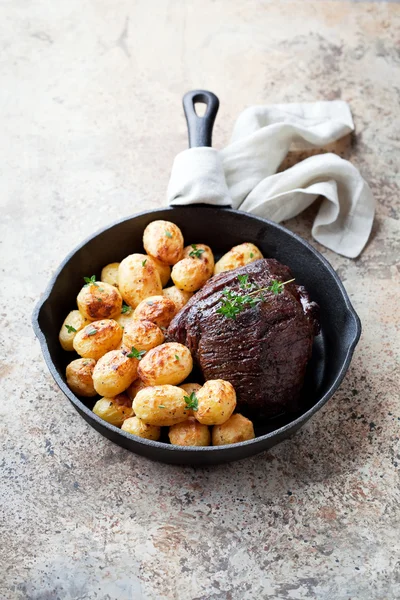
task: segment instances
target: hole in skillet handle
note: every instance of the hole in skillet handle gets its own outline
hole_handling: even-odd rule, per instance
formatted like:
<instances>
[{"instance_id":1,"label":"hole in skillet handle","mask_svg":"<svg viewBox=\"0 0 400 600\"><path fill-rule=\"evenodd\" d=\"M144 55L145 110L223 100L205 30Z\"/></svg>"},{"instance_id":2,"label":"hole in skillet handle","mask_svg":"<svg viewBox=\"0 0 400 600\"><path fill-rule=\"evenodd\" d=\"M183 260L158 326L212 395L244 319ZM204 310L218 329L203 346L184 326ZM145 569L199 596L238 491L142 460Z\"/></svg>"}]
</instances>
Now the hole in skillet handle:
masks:
<instances>
[{"instance_id":1,"label":"hole in skillet handle","mask_svg":"<svg viewBox=\"0 0 400 600\"><path fill-rule=\"evenodd\" d=\"M194 90L185 94L183 98L183 107L188 129L189 147L211 147L212 143L212 130L219 107L219 100L216 95L211 92L204 90ZM202 103L206 105L206 109L203 116L197 115L195 107L196 103Z\"/></svg>"}]
</instances>

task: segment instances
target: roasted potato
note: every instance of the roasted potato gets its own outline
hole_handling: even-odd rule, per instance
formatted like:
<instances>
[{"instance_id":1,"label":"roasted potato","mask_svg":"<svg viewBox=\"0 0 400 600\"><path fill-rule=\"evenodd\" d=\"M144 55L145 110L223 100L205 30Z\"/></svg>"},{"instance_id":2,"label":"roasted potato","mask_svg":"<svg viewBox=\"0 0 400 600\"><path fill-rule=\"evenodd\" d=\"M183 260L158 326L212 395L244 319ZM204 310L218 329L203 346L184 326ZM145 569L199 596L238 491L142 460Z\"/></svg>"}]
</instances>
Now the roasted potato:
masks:
<instances>
[{"instance_id":1,"label":"roasted potato","mask_svg":"<svg viewBox=\"0 0 400 600\"><path fill-rule=\"evenodd\" d=\"M138 361L136 358L131 358L126 354L120 350L112 350L100 358L96 364L93 373L93 379L94 387L97 393L108 398L115 396L126 390L137 377Z\"/></svg>"},{"instance_id":2,"label":"roasted potato","mask_svg":"<svg viewBox=\"0 0 400 600\"><path fill-rule=\"evenodd\" d=\"M187 347L178 343L172 342L159 345L148 352L141 360L138 369L138 374L141 380L148 385L154 386L158 386L166 384L176 385L184 381L191 371L193 367L193 362L191 354Z\"/></svg>"},{"instance_id":3,"label":"roasted potato","mask_svg":"<svg viewBox=\"0 0 400 600\"><path fill-rule=\"evenodd\" d=\"M132 403L126 394L121 394L109 398L105 397L98 400L93 408L93 412L98 416L108 422L118 427L122 425L125 420L133 416L134 412L132 408Z\"/></svg>"},{"instance_id":4,"label":"roasted potato","mask_svg":"<svg viewBox=\"0 0 400 600\"><path fill-rule=\"evenodd\" d=\"M113 286L118 288L118 271L120 262L115 262L107 265L102 269L100 278L102 282L105 282Z\"/></svg>"},{"instance_id":5,"label":"roasted potato","mask_svg":"<svg viewBox=\"0 0 400 600\"><path fill-rule=\"evenodd\" d=\"M148 256L141 254L132 254L121 261L118 272L119 289L125 302L133 308L136 308L139 303L147 297L161 294L162 288L160 276L153 261L149 260Z\"/></svg>"},{"instance_id":6,"label":"roasted potato","mask_svg":"<svg viewBox=\"0 0 400 600\"><path fill-rule=\"evenodd\" d=\"M182 234L178 226L168 221L158 220L152 222L145 228L143 236L143 244L147 254L168 265L173 265L181 259L183 251L184 242Z\"/></svg>"},{"instance_id":7,"label":"roasted potato","mask_svg":"<svg viewBox=\"0 0 400 600\"><path fill-rule=\"evenodd\" d=\"M188 413L185 400L185 392L179 388L171 385L158 385L145 388L138 392L132 404L136 416L146 423L151 425L162 426L170 426L185 420L188 418Z\"/></svg>"},{"instance_id":8,"label":"roasted potato","mask_svg":"<svg viewBox=\"0 0 400 600\"><path fill-rule=\"evenodd\" d=\"M171 286L162 290L162 294L174 302L175 306L175 315L179 312L192 296L193 295L191 292L187 292L179 289L175 286Z\"/></svg>"},{"instance_id":9,"label":"roasted potato","mask_svg":"<svg viewBox=\"0 0 400 600\"><path fill-rule=\"evenodd\" d=\"M157 426L145 423L140 419L135 416L127 419L123 422L121 429L126 432L139 437L155 441L159 440L161 432L161 428Z\"/></svg>"},{"instance_id":10,"label":"roasted potato","mask_svg":"<svg viewBox=\"0 0 400 600\"><path fill-rule=\"evenodd\" d=\"M124 304L120 315L114 319L124 330L127 325L127 324L132 322L135 320L133 316L134 310L129 306L125 304Z\"/></svg>"},{"instance_id":11,"label":"roasted potato","mask_svg":"<svg viewBox=\"0 0 400 600\"><path fill-rule=\"evenodd\" d=\"M163 295L159 295L155 296L151 296L142 301L136 308L134 312L134 318L138 320L145 320L150 321L160 327L168 327L175 313L176 309L174 302L170 299Z\"/></svg>"},{"instance_id":12,"label":"roasted potato","mask_svg":"<svg viewBox=\"0 0 400 600\"><path fill-rule=\"evenodd\" d=\"M249 419L238 413L231 416L225 423L214 426L212 430L212 443L214 446L219 445L235 444L236 443L252 439L255 437L253 424Z\"/></svg>"},{"instance_id":13,"label":"roasted potato","mask_svg":"<svg viewBox=\"0 0 400 600\"><path fill-rule=\"evenodd\" d=\"M187 396L190 396L194 391L195 395L200 390L202 386L200 384L196 383L186 383L179 386L182 389L186 392Z\"/></svg>"},{"instance_id":14,"label":"roasted potato","mask_svg":"<svg viewBox=\"0 0 400 600\"><path fill-rule=\"evenodd\" d=\"M159 274L162 286L164 287L168 282L170 278L171 271L171 267L169 265L162 262L156 258L154 257L150 257L149 255L149 259L152 260Z\"/></svg>"},{"instance_id":15,"label":"roasted potato","mask_svg":"<svg viewBox=\"0 0 400 600\"><path fill-rule=\"evenodd\" d=\"M209 446L211 438L209 428L205 425L200 423L193 417L189 417L187 420L176 424L170 427L169 432L169 439L172 445L187 446Z\"/></svg>"},{"instance_id":16,"label":"roasted potato","mask_svg":"<svg viewBox=\"0 0 400 600\"><path fill-rule=\"evenodd\" d=\"M210 278L213 274L214 270L214 258L213 253L210 247L204 244L192 244L184 248L183 254L183 258L191 258L194 260L199 260L203 262L206 267Z\"/></svg>"},{"instance_id":17,"label":"roasted potato","mask_svg":"<svg viewBox=\"0 0 400 600\"><path fill-rule=\"evenodd\" d=\"M125 327L122 340L123 347L130 350L133 346L139 351L148 351L163 343L164 339L164 334L160 328L154 323L148 320L132 320Z\"/></svg>"},{"instance_id":18,"label":"roasted potato","mask_svg":"<svg viewBox=\"0 0 400 600\"><path fill-rule=\"evenodd\" d=\"M229 382L220 379L218 380L210 380L205 383L200 390L195 393L198 401L198 407L194 414L197 420L201 423L207 425L219 425L226 422L231 416L236 406L236 394L234 388Z\"/></svg>"},{"instance_id":19,"label":"roasted potato","mask_svg":"<svg viewBox=\"0 0 400 600\"><path fill-rule=\"evenodd\" d=\"M108 352L117 348L121 341L123 330L115 320L105 319L104 320L96 321L86 326L74 336L73 344L74 350L81 356L85 358L92 358L97 360Z\"/></svg>"},{"instance_id":20,"label":"roasted potato","mask_svg":"<svg viewBox=\"0 0 400 600\"><path fill-rule=\"evenodd\" d=\"M127 388L126 392L132 401L134 400L138 392L147 387L148 387L144 382L139 379L137 379Z\"/></svg>"},{"instance_id":21,"label":"roasted potato","mask_svg":"<svg viewBox=\"0 0 400 600\"><path fill-rule=\"evenodd\" d=\"M202 261L200 259L184 258L174 265L171 273L171 277L176 287L187 292L194 292L200 289L212 275L209 270L208 266Z\"/></svg>"},{"instance_id":22,"label":"roasted potato","mask_svg":"<svg viewBox=\"0 0 400 600\"><path fill-rule=\"evenodd\" d=\"M113 286L104 282L93 282L85 285L78 294L77 303L79 310L83 316L90 320L113 319L121 314L122 298L118 290Z\"/></svg>"},{"instance_id":23,"label":"roasted potato","mask_svg":"<svg viewBox=\"0 0 400 600\"><path fill-rule=\"evenodd\" d=\"M215 265L214 270L214 274L216 274L244 266L256 260L263 258L263 256L261 252L254 244L247 242L234 247L224 255L221 258Z\"/></svg>"},{"instance_id":24,"label":"roasted potato","mask_svg":"<svg viewBox=\"0 0 400 600\"><path fill-rule=\"evenodd\" d=\"M85 397L91 397L96 395L96 391L93 382L93 373L96 362L94 359L82 358L73 361L66 367L66 379L68 387L77 395Z\"/></svg>"},{"instance_id":25,"label":"roasted potato","mask_svg":"<svg viewBox=\"0 0 400 600\"><path fill-rule=\"evenodd\" d=\"M90 323L91 321L87 319L81 314L79 310L72 310L67 316L63 323L59 333L59 340L61 345L64 350L69 351L74 351L73 341L77 332L81 330L84 326Z\"/></svg>"}]
</instances>

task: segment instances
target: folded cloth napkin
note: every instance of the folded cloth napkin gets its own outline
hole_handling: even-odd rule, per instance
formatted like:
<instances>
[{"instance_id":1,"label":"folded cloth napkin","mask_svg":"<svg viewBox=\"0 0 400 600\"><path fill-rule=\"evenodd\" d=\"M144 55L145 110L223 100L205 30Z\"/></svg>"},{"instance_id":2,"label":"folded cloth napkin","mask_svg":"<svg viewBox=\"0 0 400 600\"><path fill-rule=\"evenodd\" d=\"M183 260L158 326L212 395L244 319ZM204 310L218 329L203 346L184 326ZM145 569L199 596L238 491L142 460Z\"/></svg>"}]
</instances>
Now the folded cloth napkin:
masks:
<instances>
[{"instance_id":1,"label":"folded cloth napkin","mask_svg":"<svg viewBox=\"0 0 400 600\"><path fill-rule=\"evenodd\" d=\"M367 242L374 218L375 204L370 188L357 169L349 162L331 153L312 156L280 173L276 172L289 150L324 146L337 140L355 129L348 104L340 101L299 104L284 104L250 107L241 114L235 124L230 145L220 151L208 147L188 149L177 155L174 162L167 194L169 205L182 205L203 203L221 206L228 206L278 222L295 216L312 204L318 196L324 197L312 228L312 235L320 243L340 254L352 258L358 256Z\"/></svg>"}]
</instances>

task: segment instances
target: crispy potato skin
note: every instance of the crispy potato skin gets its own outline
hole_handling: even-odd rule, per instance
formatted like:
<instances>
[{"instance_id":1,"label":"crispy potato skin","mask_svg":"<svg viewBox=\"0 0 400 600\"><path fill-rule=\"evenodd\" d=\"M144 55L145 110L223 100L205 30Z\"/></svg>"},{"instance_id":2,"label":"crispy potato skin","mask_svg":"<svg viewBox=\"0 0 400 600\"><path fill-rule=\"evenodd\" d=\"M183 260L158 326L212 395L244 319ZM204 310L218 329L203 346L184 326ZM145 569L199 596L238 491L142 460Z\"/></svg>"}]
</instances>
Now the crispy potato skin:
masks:
<instances>
[{"instance_id":1,"label":"crispy potato skin","mask_svg":"<svg viewBox=\"0 0 400 600\"><path fill-rule=\"evenodd\" d=\"M73 310L68 314L61 327L59 334L59 340L61 345L64 350L69 351L74 351L73 342L77 332L81 330L84 326L90 323L91 321L82 315L79 310ZM73 327L77 331L73 332L74 331L68 332L67 326Z\"/></svg>"},{"instance_id":2,"label":"crispy potato skin","mask_svg":"<svg viewBox=\"0 0 400 600\"><path fill-rule=\"evenodd\" d=\"M107 265L102 269L100 278L102 282L104 282L118 288L118 271L120 263L116 262Z\"/></svg>"},{"instance_id":3,"label":"crispy potato skin","mask_svg":"<svg viewBox=\"0 0 400 600\"><path fill-rule=\"evenodd\" d=\"M191 258L197 261L201 261L206 267L210 278L213 274L214 270L214 258L213 253L210 247L204 244L193 244L185 247L183 253L183 258ZM203 250L199 257L193 256L189 256L195 252L195 250L199 251Z\"/></svg>"},{"instance_id":4,"label":"crispy potato skin","mask_svg":"<svg viewBox=\"0 0 400 600\"><path fill-rule=\"evenodd\" d=\"M241 244L234 247L224 255L221 258L215 265L214 270L214 274L216 274L244 266L256 260L263 258L261 251L252 243L248 242Z\"/></svg>"},{"instance_id":5,"label":"crispy potato skin","mask_svg":"<svg viewBox=\"0 0 400 600\"><path fill-rule=\"evenodd\" d=\"M148 259L153 261L154 264L159 274L162 286L163 287L167 284L170 278L171 271L171 267L169 265L162 262L156 258L154 257L148 256Z\"/></svg>"},{"instance_id":6,"label":"crispy potato skin","mask_svg":"<svg viewBox=\"0 0 400 600\"><path fill-rule=\"evenodd\" d=\"M148 256L141 254L132 254L121 261L118 272L119 289L124 301L133 308L136 308L141 301L150 296L160 295L162 291L161 278L153 261L148 260Z\"/></svg>"},{"instance_id":7,"label":"crispy potato skin","mask_svg":"<svg viewBox=\"0 0 400 600\"><path fill-rule=\"evenodd\" d=\"M138 360L134 358L130 358L120 350L112 350L100 358L96 364L93 373L93 381L94 387L98 394L108 398L116 396L126 390L137 377Z\"/></svg>"},{"instance_id":8,"label":"crispy potato skin","mask_svg":"<svg viewBox=\"0 0 400 600\"><path fill-rule=\"evenodd\" d=\"M160 385L158 386L150 386L138 392L132 404L136 416L149 425L164 426L170 426L185 420L188 418L188 414L184 398L185 394L180 388L170 385Z\"/></svg>"},{"instance_id":9,"label":"crispy potato skin","mask_svg":"<svg viewBox=\"0 0 400 600\"><path fill-rule=\"evenodd\" d=\"M236 394L234 388L228 381L220 380L208 380L196 394L198 401L198 409L194 414L197 420L201 423L207 425L219 425L226 422L231 416L236 406Z\"/></svg>"},{"instance_id":10,"label":"crispy potato skin","mask_svg":"<svg viewBox=\"0 0 400 600\"><path fill-rule=\"evenodd\" d=\"M177 263L172 267L171 277L176 287L187 292L194 292L200 289L212 275L210 272L208 267L202 260L194 258L184 258Z\"/></svg>"},{"instance_id":11,"label":"crispy potato skin","mask_svg":"<svg viewBox=\"0 0 400 600\"><path fill-rule=\"evenodd\" d=\"M142 301L136 308L134 312L134 318L138 320L145 320L150 321L160 327L168 327L176 312L176 308L174 302L170 299L163 295L158 295L149 297Z\"/></svg>"},{"instance_id":12,"label":"crispy potato skin","mask_svg":"<svg viewBox=\"0 0 400 600\"><path fill-rule=\"evenodd\" d=\"M183 236L178 226L168 221L158 220L152 222L145 228L143 236L143 244L147 254L168 265L173 265L179 261L182 256L184 243Z\"/></svg>"},{"instance_id":13,"label":"crispy potato skin","mask_svg":"<svg viewBox=\"0 0 400 600\"><path fill-rule=\"evenodd\" d=\"M164 342L164 334L160 328L154 323L147 320L132 320L125 327L122 340L123 347L130 351L133 346L139 351L148 351Z\"/></svg>"},{"instance_id":14,"label":"crispy potato skin","mask_svg":"<svg viewBox=\"0 0 400 600\"><path fill-rule=\"evenodd\" d=\"M96 363L95 359L82 358L72 361L66 368L66 379L68 387L70 388L72 392L79 396L88 397L92 397L97 394L94 388L93 379L93 373Z\"/></svg>"},{"instance_id":15,"label":"crispy potato skin","mask_svg":"<svg viewBox=\"0 0 400 600\"><path fill-rule=\"evenodd\" d=\"M149 386L169 384L176 385L185 380L192 370L193 366L193 362L191 354L188 348L178 343L173 342L162 344L149 351L141 360L138 369L138 374L141 380Z\"/></svg>"},{"instance_id":16,"label":"crispy potato skin","mask_svg":"<svg viewBox=\"0 0 400 600\"><path fill-rule=\"evenodd\" d=\"M211 437L209 429L207 426L200 423L193 417L189 417L186 421L171 426L169 430L169 439L172 445L187 446L210 446Z\"/></svg>"},{"instance_id":17,"label":"crispy potato skin","mask_svg":"<svg viewBox=\"0 0 400 600\"><path fill-rule=\"evenodd\" d=\"M175 312L174 316L182 309L191 297L192 297L193 293L184 291L179 289L175 286L171 286L163 289L162 294L174 302L175 306Z\"/></svg>"},{"instance_id":18,"label":"crispy potato skin","mask_svg":"<svg viewBox=\"0 0 400 600\"><path fill-rule=\"evenodd\" d=\"M161 432L161 428L157 426L151 425L143 422L142 420L135 416L127 419L123 422L121 429L126 432L131 434L142 438L156 441L159 440Z\"/></svg>"},{"instance_id":19,"label":"crispy potato skin","mask_svg":"<svg viewBox=\"0 0 400 600\"><path fill-rule=\"evenodd\" d=\"M224 423L219 425L215 425L212 430L212 445L222 445L233 444L252 439L255 437L253 423L248 419L239 413L235 413Z\"/></svg>"},{"instance_id":20,"label":"crispy potato skin","mask_svg":"<svg viewBox=\"0 0 400 600\"><path fill-rule=\"evenodd\" d=\"M93 412L102 419L118 427L122 425L125 420L133 416L134 412L132 408L132 403L126 394L121 394L110 398L105 397L98 400L93 408Z\"/></svg>"},{"instance_id":21,"label":"crispy potato skin","mask_svg":"<svg viewBox=\"0 0 400 600\"><path fill-rule=\"evenodd\" d=\"M77 299L77 303L79 310L84 317L91 320L97 320L117 317L121 312L122 302L122 298L118 290L113 286L104 282L97 282L84 286L79 293Z\"/></svg>"},{"instance_id":22,"label":"crispy potato skin","mask_svg":"<svg viewBox=\"0 0 400 600\"><path fill-rule=\"evenodd\" d=\"M73 345L74 349L81 357L88 358L99 359L109 351L113 350L118 347L122 339L122 335L123 331L116 321L108 319L96 321L86 326L74 336Z\"/></svg>"},{"instance_id":23,"label":"crispy potato skin","mask_svg":"<svg viewBox=\"0 0 400 600\"><path fill-rule=\"evenodd\" d=\"M148 387L145 383L138 378L127 388L126 392L129 397L132 401L134 400L139 391Z\"/></svg>"}]
</instances>

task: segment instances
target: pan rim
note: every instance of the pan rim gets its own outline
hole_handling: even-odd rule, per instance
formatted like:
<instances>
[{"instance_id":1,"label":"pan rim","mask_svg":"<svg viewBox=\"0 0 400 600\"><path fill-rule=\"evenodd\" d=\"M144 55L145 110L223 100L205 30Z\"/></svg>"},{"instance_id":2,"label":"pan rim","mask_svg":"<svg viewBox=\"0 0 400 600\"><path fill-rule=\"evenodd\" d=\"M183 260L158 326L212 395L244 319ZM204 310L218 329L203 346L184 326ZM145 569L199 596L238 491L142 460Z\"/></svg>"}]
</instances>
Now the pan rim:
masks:
<instances>
[{"instance_id":1,"label":"pan rim","mask_svg":"<svg viewBox=\"0 0 400 600\"><path fill-rule=\"evenodd\" d=\"M201 204L189 206L163 207L140 212L120 219L98 230L86 238L71 251L67 255L52 275L41 297L35 306L32 315L32 325L41 347L42 353L49 371L57 385L78 411L85 413L89 421L93 420L113 434L118 434L140 446L145 446L160 450L169 454L180 452L190 455L192 453L197 455L218 451L226 453L233 449L255 445L261 445L264 441L296 429L312 417L333 395L343 380L361 334L361 321L350 300L342 282L330 263L321 253L308 242L295 233L281 225L267 219L234 209ZM162 442L144 439L125 432L100 418L73 394L60 376L50 355L46 337L41 328L39 320L41 311L48 300L58 277L71 258L93 239L117 225L146 215L185 208L189 210L194 207L199 207L213 211L225 211L242 217L244 216L277 229L285 235L293 238L312 253L322 264L332 277L339 289L348 314L354 321L354 335L348 346L346 355L341 367L329 389L325 393L312 407L293 420L279 428L267 433L249 440L230 445L212 446L176 446Z\"/></svg>"}]
</instances>

